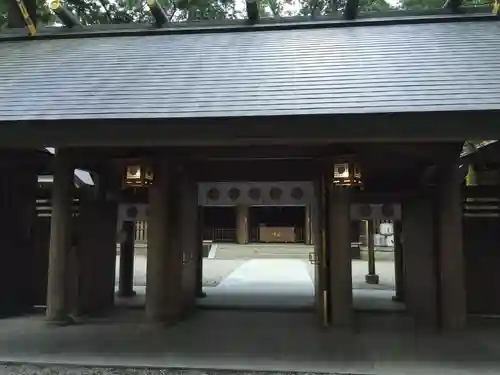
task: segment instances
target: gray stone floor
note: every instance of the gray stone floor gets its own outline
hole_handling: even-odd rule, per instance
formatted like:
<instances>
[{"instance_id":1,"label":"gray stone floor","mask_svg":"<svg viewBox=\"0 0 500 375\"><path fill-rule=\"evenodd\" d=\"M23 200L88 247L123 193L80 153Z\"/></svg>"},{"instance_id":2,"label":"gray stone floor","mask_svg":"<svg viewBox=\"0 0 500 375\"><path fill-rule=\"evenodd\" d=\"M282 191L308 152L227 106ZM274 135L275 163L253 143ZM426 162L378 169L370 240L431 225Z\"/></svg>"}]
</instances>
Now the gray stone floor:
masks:
<instances>
[{"instance_id":1,"label":"gray stone floor","mask_svg":"<svg viewBox=\"0 0 500 375\"><path fill-rule=\"evenodd\" d=\"M215 259L205 259L203 267L203 285L206 287L216 286L232 272L237 268L247 261L243 259L227 259L223 260ZM134 286L141 287L146 286L146 269L147 257L144 255L136 255L134 258ZM115 270L116 279L115 284L118 285L119 265L119 255L116 258L116 272Z\"/></svg>"},{"instance_id":2,"label":"gray stone floor","mask_svg":"<svg viewBox=\"0 0 500 375\"><path fill-rule=\"evenodd\" d=\"M61 374L82 375L92 374L215 375L353 374L358 375L500 375L500 321L471 318L468 330L453 334L440 334L415 330L410 318L402 313L356 313L353 330L339 331L323 328L313 309L307 312L270 312L201 310L183 322L173 327L145 323L143 311L132 309L116 309L110 316L100 318L84 319L82 324L65 327L49 326L40 315L0 319L0 375L34 374L53 375ZM221 280L248 260L207 259L204 266L207 280ZM383 285L391 285L393 278L391 262L377 262ZM355 261L353 265L353 281L363 287L367 263ZM136 288L144 293L145 257L136 262ZM383 287L376 290L362 288L353 290L364 301L381 292L390 295L391 289Z\"/></svg>"},{"instance_id":3,"label":"gray stone floor","mask_svg":"<svg viewBox=\"0 0 500 375\"><path fill-rule=\"evenodd\" d=\"M163 374L213 375L217 374L278 375L295 372L311 374L421 374L421 369L447 374L465 374L465 372L453 372L467 367L453 365L455 344L447 340L445 346L438 336L421 336L413 332L411 322L404 314L372 316L358 313L356 317L356 327L353 332L323 330L312 306L312 295L308 295L310 307L307 311L281 312L200 310L194 316L174 327L146 324L142 310L118 309L110 316L97 319L84 319L83 324L66 327L56 327L45 324L42 316L22 317L0 320L0 363L0 375L7 374ZM274 262L271 258L290 259L304 269L306 282L313 283L314 267L307 262L310 246L263 246L256 250L245 246L235 260L224 255L204 260L204 283L206 291L213 290L232 273L251 259L263 259L267 262ZM378 303L381 310L387 309L386 301L391 301L394 274L393 262L376 262L382 282L375 290L364 282L367 262L353 261L353 276L355 307L362 310L364 302L371 306ZM146 257L143 251L135 257L135 288L139 295L128 302L144 304L146 269ZM496 362L491 362L500 348L486 352L480 344L478 350L489 362L487 369L496 368ZM478 343L469 337L461 338L462 344L473 348ZM222 299L231 299L230 289ZM444 353L444 361L435 353ZM429 368L422 367L421 359ZM473 372L481 375L489 372ZM253 252L254 258L247 256Z\"/></svg>"},{"instance_id":4,"label":"gray stone floor","mask_svg":"<svg viewBox=\"0 0 500 375\"><path fill-rule=\"evenodd\" d=\"M208 373L219 374L219 370L239 370L238 374L251 374L255 371L272 371L276 374L297 371L311 373L399 375L424 375L428 374L451 375L491 375L500 373L500 322L491 320L471 321L470 328L464 332L447 335L415 331L409 319L405 315L356 314L354 331L322 330L313 313L268 313L221 311L201 311L182 323L171 328L147 324L142 319L142 312L125 310L107 318L88 320L81 325L58 327L47 325L41 317L22 317L0 320L0 362L10 364L0 368L0 374L54 374L61 373L82 374L109 374L126 373L171 374L187 373L195 375ZM136 372L140 368L151 368L156 372ZM21 362L32 366L18 366ZM67 365L78 366L67 370Z\"/></svg>"}]
</instances>

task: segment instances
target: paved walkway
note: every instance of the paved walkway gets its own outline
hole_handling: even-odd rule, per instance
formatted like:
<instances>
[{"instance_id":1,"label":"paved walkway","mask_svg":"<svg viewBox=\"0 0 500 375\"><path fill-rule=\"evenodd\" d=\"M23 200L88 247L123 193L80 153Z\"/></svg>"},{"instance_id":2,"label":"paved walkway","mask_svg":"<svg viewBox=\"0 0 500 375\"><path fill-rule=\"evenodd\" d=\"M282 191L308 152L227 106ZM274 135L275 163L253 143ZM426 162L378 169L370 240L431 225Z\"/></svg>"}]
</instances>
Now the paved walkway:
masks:
<instances>
[{"instance_id":1,"label":"paved walkway","mask_svg":"<svg viewBox=\"0 0 500 375\"><path fill-rule=\"evenodd\" d=\"M215 288L206 288L207 298L199 301L202 306L272 308L310 308L314 302L314 290L313 283L305 263L301 260L289 259L254 259L245 262L237 268L230 274Z\"/></svg>"},{"instance_id":2,"label":"paved walkway","mask_svg":"<svg viewBox=\"0 0 500 375\"><path fill-rule=\"evenodd\" d=\"M314 274L314 267L307 262L297 259L253 259L245 262L235 269L216 287L203 288L208 296L204 299L199 300L199 304L204 307L246 309L244 308L278 310L282 309L289 310L310 310L314 308L315 301ZM371 311L397 311L404 310L404 305L393 301L394 292L391 285L383 284L375 287L366 284L364 280L364 273L357 272L358 277L353 284L353 304L355 309ZM367 266L364 261L355 261L356 265ZM215 259L206 259L206 263L220 261ZM359 269L363 267L352 267Z\"/></svg>"}]
</instances>

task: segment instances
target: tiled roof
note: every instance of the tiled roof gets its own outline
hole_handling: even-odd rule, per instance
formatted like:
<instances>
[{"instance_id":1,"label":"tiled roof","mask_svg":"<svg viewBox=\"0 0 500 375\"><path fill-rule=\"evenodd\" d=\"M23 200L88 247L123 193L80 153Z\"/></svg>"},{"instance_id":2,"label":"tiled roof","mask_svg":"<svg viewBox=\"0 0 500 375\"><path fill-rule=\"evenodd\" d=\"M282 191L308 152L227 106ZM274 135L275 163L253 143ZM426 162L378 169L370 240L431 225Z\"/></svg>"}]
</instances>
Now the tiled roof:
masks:
<instances>
[{"instance_id":1,"label":"tiled roof","mask_svg":"<svg viewBox=\"0 0 500 375\"><path fill-rule=\"evenodd\" d=\"M491 109L500 110L500 22L469 22L417 24L244 32L108 37L0 42L0 121L46 119L155 118L224 117L236 116L362 113Z\"/></svg>"}]
</instances>

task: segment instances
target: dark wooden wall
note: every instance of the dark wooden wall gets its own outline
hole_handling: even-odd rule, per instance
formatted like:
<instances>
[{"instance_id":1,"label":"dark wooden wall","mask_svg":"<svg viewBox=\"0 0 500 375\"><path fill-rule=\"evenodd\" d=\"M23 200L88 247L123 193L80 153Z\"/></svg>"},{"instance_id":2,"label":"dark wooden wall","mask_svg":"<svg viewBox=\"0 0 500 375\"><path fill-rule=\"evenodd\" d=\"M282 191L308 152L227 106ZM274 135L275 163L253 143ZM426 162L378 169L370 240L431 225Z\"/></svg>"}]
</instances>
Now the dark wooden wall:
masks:
<instances>
[{"instance_id":1,"label":"dark wooden wall","mask_svg":"<svg viewBox=\"0 0 500 375\"><path fill-rule=\"evenodd\" d=\"M466 217L464 221L464 249L466 273L467 296L468 308L469 313L494 314L500 314L500 218L496 217L491 218L479 217Z\"/></svg>"},{"instance_id":2,"label":"dark wooden wall","mask_svg":"<svg viewBox=\"0 0 500 375\"><path fill-rule=\"evenodd\" d=\"M36 171L27 168L20 170L13 168L2 168L0 175L0 211L2 218L0 225L0 315L10 315L25 312L32 306L33 298L32 284L37 281L33 271L35 265L33 256L34 240L32 235L35 218L35 207Z\"/></svg>"},{"instance_id":3,"label":"dark wooden wall","mask_svg":"<svg viewBox=\"0 0 500 375\"><path fill-rule=\"evenodd\" d=\"M499 194L497 186L486 186L482 187L469 187L465 189L463 237L465 264L468 309L469 313L488 314L500 314L500 215L500 202L498 198Z\"/></svg>"}]
</instances>

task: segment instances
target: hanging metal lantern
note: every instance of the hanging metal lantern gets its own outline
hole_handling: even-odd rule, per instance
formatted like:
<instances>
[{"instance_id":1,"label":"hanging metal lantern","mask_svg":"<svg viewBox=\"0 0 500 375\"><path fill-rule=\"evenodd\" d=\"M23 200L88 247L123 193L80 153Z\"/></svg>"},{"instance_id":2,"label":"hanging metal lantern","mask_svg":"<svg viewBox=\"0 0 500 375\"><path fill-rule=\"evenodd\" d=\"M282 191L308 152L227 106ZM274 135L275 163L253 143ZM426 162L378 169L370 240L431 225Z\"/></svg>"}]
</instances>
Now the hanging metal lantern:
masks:
<instances>
[{"instance_id":1,"label":"hanging metal lantern","mask_svg":"<svg viewBox=\"0 0 500 375\"><path fill-rule=\"evenodd\" d=\"M346 187L362 187L362 178L361 171L359 165L352 160L347 158L334 164L333 169L333 176L332 183L337 186Z\"/></svg>"},{"instance_id":2,"label":"hanging metal lantern","mask_svg":"<svg viewBox=\"0 0 500 375\"><path fill-rule=\"evenodd\" d=\"M153 178L154 178L152 169L146 166L141 165L137 164L138 165L132 165L127 167L125 172L124 183L126 186L135 187L143 187L151 185L153 182Z\"/></svg>"}]
</instances>

